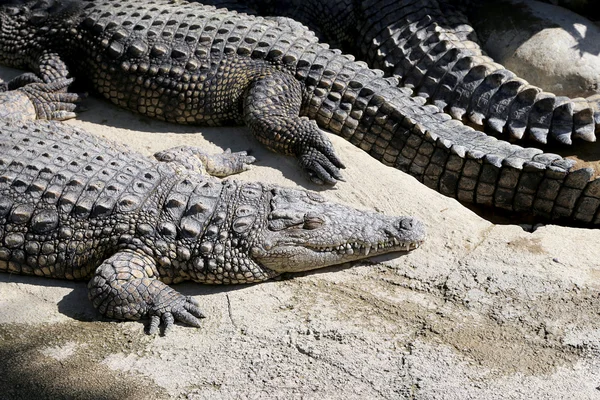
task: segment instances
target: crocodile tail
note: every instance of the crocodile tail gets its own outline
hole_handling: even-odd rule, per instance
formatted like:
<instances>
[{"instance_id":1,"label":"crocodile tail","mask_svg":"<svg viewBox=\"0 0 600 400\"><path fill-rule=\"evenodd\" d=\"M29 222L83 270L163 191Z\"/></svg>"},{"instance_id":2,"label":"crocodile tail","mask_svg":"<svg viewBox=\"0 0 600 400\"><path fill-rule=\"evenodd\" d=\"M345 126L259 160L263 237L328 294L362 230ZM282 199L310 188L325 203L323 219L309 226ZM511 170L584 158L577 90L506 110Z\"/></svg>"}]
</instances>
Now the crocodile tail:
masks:
<instances>
[{"instance_id":1,"label":"crocodile tail","mask_svg":"<svg viewBox=\"0 0 600 400\"><path fill-rule=\"evenodd\" d=\"M360 49L371 66L384 70L387 75L399 77L401 85L411 88L415 93L460 120L464 118L476 125L485 127L491 132L507 135L510 140L525 138L544 144L548 142L571 144L573 137L594 142L598 116L596 104L583 98L572 99L548 93L537 87L531 85L485 55L477 43L473 30L463 13L436 0L426 0L410 4L389 0L372 0L363 2L361 12L365 16L359 20L365 22L359 27Z\"/></svg>"},{"instance_id":2,"label":"crocodile tail","mask_svg":"<svg viewBox=\"0 0 600 400\"><path fill-rule=\"evenodd\" d=\"M456 121L433 105L427 105L424 98L411 96L411 90L399 88L394 78L384 78L381 71L369 69L363 62L353 62L351 57L318 45L306 52L299 62L297 77L305 82L307 93L301 113L317 121L319 126L343 137L385 164L407 172L432 189L466 203L480 204L493 208L537 215L546 220L565 220L571 223L600 225L600 179L592 180L592 172L588 169L573 170L574 161L533 148L525 148L495 138Z\"/></svg>"}]
</instances>

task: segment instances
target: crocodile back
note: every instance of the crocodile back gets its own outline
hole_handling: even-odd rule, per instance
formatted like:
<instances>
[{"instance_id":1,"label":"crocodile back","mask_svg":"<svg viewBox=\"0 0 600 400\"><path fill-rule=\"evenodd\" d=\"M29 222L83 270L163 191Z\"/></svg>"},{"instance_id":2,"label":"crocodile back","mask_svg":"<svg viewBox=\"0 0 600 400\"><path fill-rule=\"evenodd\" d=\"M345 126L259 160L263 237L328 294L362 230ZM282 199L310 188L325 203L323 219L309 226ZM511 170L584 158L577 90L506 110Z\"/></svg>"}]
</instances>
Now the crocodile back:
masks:
<instances>
[{"instance_id":1,"label":"crocodile back","mask_svg":"<svg viewBox=\"0 0 600 400\"><path fill-rule=\"evenodd\" d=\"M79 130L55 122L36 122L17 125L4 122L0 129L0 270L19 273L73 279L87 278L109 249L117 245L122 235L131 230L143 209L145 218L151 218L149 204L156 201L153 194L164 179L164 169L135 153L115 149L110 142L103 141Z\"/></svg>"},{"instance_id":2,"label":"crocodile back","mask_svg":"<svg viewBox=\"0 0 600 400\"><path fill-rule=\"evenodd\" d=\"M287 26L262 18L201 5L182 2L152 1L148 2L87 0L83 2L84 6L78 18L72 21L70 29L58 34L65 37L63 41L52 40L47 43L61 55L75 75L90 82L93 89L119 106L156 118L179 123L217 125L241 122L241 104L239 100L249 82L269 68L295 70L298 60L308 46L318 41L313 34L295 33Z\"/></svg>"}]
</instances>

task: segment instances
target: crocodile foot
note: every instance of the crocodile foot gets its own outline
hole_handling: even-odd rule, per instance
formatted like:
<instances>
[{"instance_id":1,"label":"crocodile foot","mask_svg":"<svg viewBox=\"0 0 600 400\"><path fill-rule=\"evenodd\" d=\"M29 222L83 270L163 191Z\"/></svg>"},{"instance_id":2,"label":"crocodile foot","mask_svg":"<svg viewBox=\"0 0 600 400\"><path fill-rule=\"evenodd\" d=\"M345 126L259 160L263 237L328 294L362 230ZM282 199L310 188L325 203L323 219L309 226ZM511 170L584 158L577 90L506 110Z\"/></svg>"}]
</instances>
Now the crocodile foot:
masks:
<instances>
[{"instance_id":1,"label":"crocodile foot","mask_svg":"<svg viewBox=\"0 0 600 400\"><path fill-rule=\"evenodd\" d=\"M248 155L246 151L236 152L226 149L223 153L217 154L208 154L198 147L190 146L179 146L155 153L154 156L158 161L164 162L173 163L178 167L188 170L206 173L212 176L224 177L242 172L250 169L250 164L256 161L254 157Z\"/></svg>"},{"instance_id":2,"label":"crocodile foot","mask_svg":"<svg viewBox=\"0 0 600 400\"><path fill-rule=\"evenodd\" d=\"M167 286L159 295L155 297L155 301L148 314L150 318L150 323L148 329L148 333L152 335L158 333L161 322L164 326L163 335L168 333L176 320L190 326L197 327L201 326L200 318L205 318L199 307L199 303L194 299L189 296L185 296Z\"/></svg>"},{"instance_id":3,"label":"crocodile foot","mask_svg":"<svg viewBox=\"0 0 600 400\"><path fill-rule=\"evenodd\" d=\"M132 250L123 250L116 253L102 263L97 269L93 277L88 284L89 298L100 313L110 318L136 320L147 317L151 319L148 331L151 334L157 333L161 324L165 326L163 334L167 334L176 320L188 325L200 327L200 318L204 317L195 300L176 291L160 280L155 260L146 254Z\"/></svg>"},{"instance_id":4,"label":"crocodile foot","mask_svg":"<svg viewBox=\"0 0 600 400\"><path fill-rule=\"evenodd\" d=\"M345 169L345 166L336 154L330 141L322 132L315 130L313 135L308 135L302 138L298 144L297 157L300 165L307 174L309 178L312 182L320 185L325 184L333 185L340 181L344 181L343 177L339 169Z\"/></svg>"},{"instance_id":5,"label":"crocodile foot","mask_svg":"<svg viewBox=\"0 0 600 400\"><path fill-rule=\"evenodd\" d=\"M77 104L87 95L83 94L66 92L66 88L73 82L73 79L61 79L51 83L32 83L24 86L18 89L28 96L34 107L38 119L57 120L66 120L76 117Z\"/></svg>"}]
</instances>

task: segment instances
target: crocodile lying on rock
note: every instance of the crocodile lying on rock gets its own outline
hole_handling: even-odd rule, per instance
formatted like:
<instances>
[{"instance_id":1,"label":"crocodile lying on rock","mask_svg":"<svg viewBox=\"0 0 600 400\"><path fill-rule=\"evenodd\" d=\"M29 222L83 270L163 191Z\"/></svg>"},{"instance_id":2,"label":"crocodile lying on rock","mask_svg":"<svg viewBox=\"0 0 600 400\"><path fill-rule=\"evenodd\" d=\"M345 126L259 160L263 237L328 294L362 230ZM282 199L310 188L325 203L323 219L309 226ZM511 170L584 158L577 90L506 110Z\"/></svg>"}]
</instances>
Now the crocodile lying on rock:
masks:
<instances>
[{"instance_id":1,"label":"crocodile lying on rock","mask_svg":"<svg viewBox=\"0 0 600 400\"><path fill-rule=\"evenodd\" d=\"M260 282L285 272L304 271L391 252L412 250L421 244L425 235L423 223L411 217L395 217L359 210L326 201L316 193L256 183L214 179L198 170L203 166L213 174L223 175L242 171L253 158L238 152L208 157L197 148L183 147L157 153L157 162L82 131L55 121L8 121L0 120L0 271L65 279L89 280L89 298L104 316L119 319L151 318L150 333L156 332L161 322L168 328L177 320L196 327L202 315L195 300L172 289L168 284L189 280L203 283L226 284ZM20 92L8 92L0 96L19 98ZM13 112L0 108L0 118Z\"/></svg>"},{"instance_id":2,"label":"crocodile lying on rock","mask_svg":"<svg viewBox=\"0 0 600 400\"><path fill-rule=\"evenodd\" d=\"M32 82L53 82L71 74L117 105L151 117L179 123L214 125L233 123L246 123L258 139L274 151L295 156L314 181L333 184L342 177L339 170L343 165L335 154L330 142L318 127L340 135L385 164L409 173L431 188L461 201L573 223L600 225L600 179L592 180L591 169L573 170L573 162L556 155L507 143L470 128L397 86L397 81L319 42L314 35L271 20L184 1L58 0L12 1L0 8L0 62L10 66L37 71L16 77L6 87L13 88Z\"/></svg>"},{"instance_id":3,"label":"crocodile lying on rock","mask_svg":"<svg viewBox=\"0 0 600 400\"><path fill-rule=\"evenodd\" d=\"M571 144L573 137L595 142L595 131L600 125L600 96L572 99L562 96L556 96L530 84L488 57L480 47L466 10L475 8L481 3L468 0L369 0L351 1L329 0L194 0L201 3L257 15L289 17L307 26L322 40L367 62L370 67L382 69L386 76L396 77L400 86L412 89L415 95L422 97L459 120L465 120L490 132L514 141L524 138L540 143Z\"/></svg>"}]
</instances>

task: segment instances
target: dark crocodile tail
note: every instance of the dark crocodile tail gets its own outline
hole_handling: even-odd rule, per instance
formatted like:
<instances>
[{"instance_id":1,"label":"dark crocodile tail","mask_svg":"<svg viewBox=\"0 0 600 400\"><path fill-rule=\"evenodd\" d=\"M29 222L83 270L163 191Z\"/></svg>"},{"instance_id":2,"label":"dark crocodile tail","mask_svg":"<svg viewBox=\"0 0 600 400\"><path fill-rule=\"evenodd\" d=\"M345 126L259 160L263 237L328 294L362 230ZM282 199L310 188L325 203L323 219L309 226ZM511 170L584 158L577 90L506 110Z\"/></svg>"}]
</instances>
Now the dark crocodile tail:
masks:
<instances>
[{"instance_id":1,"label":"dark crocodile tail","mask_svg":"<svg viewBox=\"0 0 600 400\"><path fill-rule=\"evenodd\" d=\"M384 0L367 0L362 2L363 23L359 28L360 47L370 66L383 69L387 75L398 76L401 85L413 89L416 95L421 96L458 119L466 119L512 140L527 138L543 144L550 142L570 144L574 138L595 142L595 103L582 98L571 99L551 94L529 84L486 56L479 46L472 28L463 14L440 1L430 0L415 2Z\"/></svg>"}]
</instances>

